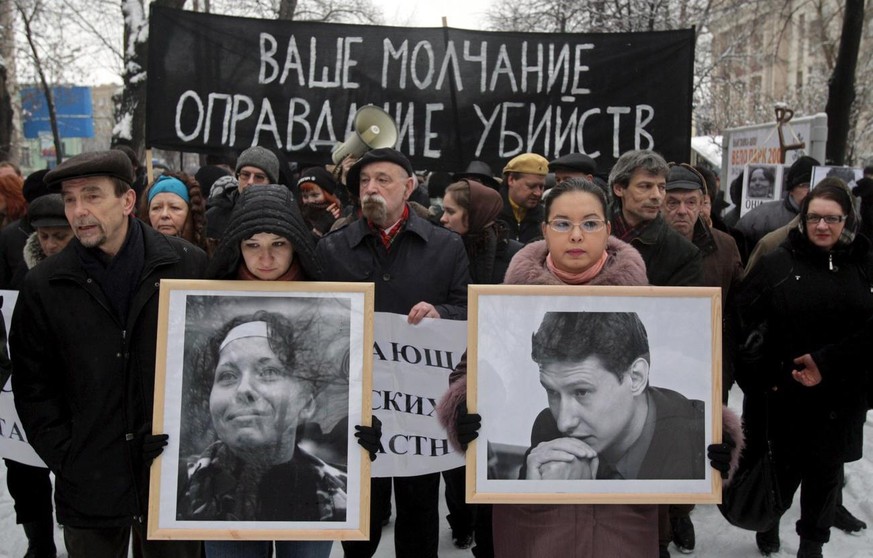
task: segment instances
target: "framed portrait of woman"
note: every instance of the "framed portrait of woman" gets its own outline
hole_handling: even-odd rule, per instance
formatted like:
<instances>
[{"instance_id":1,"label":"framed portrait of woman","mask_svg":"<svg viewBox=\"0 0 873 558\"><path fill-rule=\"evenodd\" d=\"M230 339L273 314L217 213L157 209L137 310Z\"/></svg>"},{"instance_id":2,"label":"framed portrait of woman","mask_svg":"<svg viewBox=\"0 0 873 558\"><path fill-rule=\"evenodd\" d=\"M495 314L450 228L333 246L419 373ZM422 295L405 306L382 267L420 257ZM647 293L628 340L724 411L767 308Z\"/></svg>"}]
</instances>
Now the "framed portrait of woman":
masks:
<instances>
[{"instance_id":1,"label":"framed portrait of woman","mask_svg":"<svg viewBox=\"0 0 873 558\"><path fill-rule=\"evenodd\" d=\"M169 434L169 443L151 467L148 537L156 539L233 540L348 540L368 538L370 457L356 442L354 426L371 422L371 404L373 285L357 283L165 280L161 281L153 432Z\"/></svg>"},{"instance_id":2,"label":"framed portrait of woman","mask_svg":"<svg viewBox=\"0 0 873 558\"><path fill-rule=\"evenodd\" d=\"M721 440L721 298L719 288L667 287L472 285L469 290L467 410L482 414L482 430L467 451L467 502L483 503L720 503L721 477L706 461L706 446Z\"/></svg>"}]
</instances>

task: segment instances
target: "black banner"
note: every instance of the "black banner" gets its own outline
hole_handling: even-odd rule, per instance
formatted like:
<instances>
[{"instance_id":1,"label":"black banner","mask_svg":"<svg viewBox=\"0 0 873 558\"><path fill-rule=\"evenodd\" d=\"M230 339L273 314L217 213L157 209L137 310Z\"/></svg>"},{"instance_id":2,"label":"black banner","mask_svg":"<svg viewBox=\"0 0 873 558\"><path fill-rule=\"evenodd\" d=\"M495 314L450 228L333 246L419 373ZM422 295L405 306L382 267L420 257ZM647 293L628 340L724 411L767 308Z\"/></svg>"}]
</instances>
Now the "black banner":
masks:
<instances>
[{"instance_id":1,"label":"black banner","mask_svg":"<svg viewBox=\"0 0 873 558\"><path fill-rule=\"evenodd\" d=\"M310 163L327 163L334 144L345 139L357 109L370 103L382 107L395 118L399 131L398 149L408 155L417 169L457 171L475 158L488 162L497 174L509 158L530 150L550 159L571 152L584 152L595 158L601 168L608 168L622 152L637 148L654 148L669 160L688 161L690 142L694 30L621 34L539 34L472 31L446 28L402 28L234 18L163 8L151 5L147 98L147 144L154 147L200 152L228 148L238 151L255 144L289 152L292 160Z\"/></svg>"}]
</instances>

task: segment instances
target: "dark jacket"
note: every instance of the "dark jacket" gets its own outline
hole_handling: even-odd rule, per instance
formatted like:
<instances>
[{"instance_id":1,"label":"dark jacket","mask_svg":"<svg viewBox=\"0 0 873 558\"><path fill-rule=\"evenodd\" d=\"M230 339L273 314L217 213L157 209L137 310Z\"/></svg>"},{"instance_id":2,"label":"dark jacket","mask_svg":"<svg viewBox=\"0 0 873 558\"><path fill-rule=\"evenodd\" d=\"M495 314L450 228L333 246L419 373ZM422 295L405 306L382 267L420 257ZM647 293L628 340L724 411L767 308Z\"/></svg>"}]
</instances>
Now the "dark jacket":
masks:
<instances>
[{"instance_id":1,"label":"dark jacket","mask_svg":"<svg viewBox=\"0 0 873 558\"><path fill-rule=\"evenodd\" d=\"M692 242L701 252L703 259L703 286L720 287L722 292L722 305L723 309L732 289L739 283L743 270L739 252L735 241L730 235L721 231L707 226L701 219L695 225Z\"/></svg>"},{"instance_id":2,"label":"dark jacket","mask_svg":"<svg viewBox=\"0 0 873 558\"><path fill-rule=\"evenodd\" d=\"M792 203L788 194L782 199L765 203L755 208L740 218L736 225L736 229L745 237L748 250L753 250L758 241L767 234L785 225L798 214L799 208Z\"/></svg>"},{"instance_id":3,"label":"dark jacket","mask_svg":"<svg viewBox=\"0 0 873 558\"><path fill-rule=\"evenodd\" d=\"M12 283L16 271L21 264L23 257L22 251L28 238L34 231L27 219L23 218L8 225L0 231L0 289L12 289L18 287Z\"/></svg>"},{"instance_id":4,"label":"dark jacket","mask_svg":"<svg viewBox=\"0 0 873 558\"><path fill-rule=\"evenodd\" d=\"M468 261L461 236L432 224L410 210L407 222L394 241L390 251L386 250L378 237L363 218L328 234L319 241L316 252L325 268L323 279L328 281L375 282L375 311L408 314L414 305L422 301L432 304L444 319L466 319L467 299L467 286L469 282Z\"/></svg>"},{"instance_id":5,"label":"dark jacket","mask_svg":"<svg viewBox=\"0 0 873 558\"><path fill-rule=\"evenodd\" d=\"M704 435L704 402L697 400L691 400L672 390L650 386L648 390L655 412L656 419L654 433L636 479L646 480L667 479L703 479L707 465L704 459L705 440ZM538 415L534 422L531 435L531 450L540 443L563 437L550 410L546 408ZM609 464L601 462L601 469L609 469ZM524 478L524 467L520 478Z\"/></svg>"},{"instance_id":6,"label":"dark jacket","mask_svg":"<svg viewBox=\"0 0 873 558\"><path fill-rule=\"evenodd\" d=\"M138 288L133 292L126 324L120 323L110 302L95 280L87 275L76 249L76 238L63 251L32 269L26 276L13 315L10 343L13 360L13 386L15 403L30 443L56 476L55 492L58 522L74 527L93 528L126 525L147 512L148 467L142 460L143 435L151 432L160 279L170 278L201 278L206 262L205 252L181 239L169 237L143 225L144 263Z\"/></svg>"},{"instance_id":7,"label":"dark jacket","mask_svg":"<svg viewBox=\"0 0 873 558\"><path fill-rule=\"evenodd\" d=\"M516 221L508 195L508 187L504 185L500 189L500 193L503 200L503 208L497 219L505 224L509 232L509 238L513 239L523 244L527 244L533 241L538 240L543 238L541 226L545 218L544 208L542 203L531 209L527 209L525 216L521 222Z\"/></svg>"},{"instance_id":8,"label":"dark jacket","mask_svg":"<svg viewBox=\"0 0 873 558\"><path fill-rule=\"evenodd\" d=\"M698 248L668 225L660 215L644 227L640 234L629 242L641 255L645 263L649 284L656 286L701 286L703 282L703 271L702 256Z\"/></svg>"},{"instance_id":9,"label":"dark jacket","mask_svg":"<svg viewBox=\"0 0 873 558\"><path fill-rule=\"evenodd\" d=\"M503 284L505 274L512 258L524 245L517 241L507 237L506 229L502 222L497 222L496 227L489 229L486 234L481 235L475 240L468 235L464 237L464 241L470 265L471 284Z\"/></svg>"},{"instance_id":10,"label":"dark jacket","mask_svg":"<svg viewBox=\"0 0 873 558\"><path fill-rule=\"evenodd\" d=\"M736 301L743 340L758 324L767 323L767 329L759 359L756 365L737 366L737 381L745 392L744 417L750 438L755 440L763 428L762 396L769 393L770 426L771 438L779 441L779 447L801 458L810 451L848 461L861 458L862 430L867 410L866 391L871 363L863 358L845 359L839 368L831 369L818 386L805 387L791 377L795 357L816 351L842 340L862 328L873 313L873 261L866 238L860 235L847 247L825 252L811 244L799 230L795 229L778 249L764 256L751 271L739 289Z\"/></svg>"}]
</instances>

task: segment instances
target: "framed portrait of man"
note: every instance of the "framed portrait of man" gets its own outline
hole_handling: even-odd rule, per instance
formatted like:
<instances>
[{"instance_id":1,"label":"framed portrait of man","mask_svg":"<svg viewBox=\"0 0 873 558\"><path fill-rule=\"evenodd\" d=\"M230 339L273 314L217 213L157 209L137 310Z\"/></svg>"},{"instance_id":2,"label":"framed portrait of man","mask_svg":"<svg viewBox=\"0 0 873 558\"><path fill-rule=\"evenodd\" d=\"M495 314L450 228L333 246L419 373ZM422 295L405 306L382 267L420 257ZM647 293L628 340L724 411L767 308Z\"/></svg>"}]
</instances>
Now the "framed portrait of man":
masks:
<instances>
[{"instance_id":1,"label":"framed portrait of man","mask_svg":"<svg viewBox=\"0 0 873 558\"><path fill-rule=\"evenodd\" d=\"M467 450L467 502L480 503L720 503L721 478L706 461L706 446L721 440L721 296L718 288L674 287L546 286L472 285L469 294L468 410L482 415L480 435Z\"/></svg>"},{"instance_id":2,"label":"framed portrait of man","mask_svg":"<svg viewBox=\"0 0 873 558\"><path fill-rule=\"evenodd\" d=\"M211 540L365 540L369 532L369 458L354 438L354 424L370 424L371 408L373 285L354 283L165 280L161 281L153 431L170 435L168 445L152 465L148 525L148 538Z\"/></svg>"}]
</instances>

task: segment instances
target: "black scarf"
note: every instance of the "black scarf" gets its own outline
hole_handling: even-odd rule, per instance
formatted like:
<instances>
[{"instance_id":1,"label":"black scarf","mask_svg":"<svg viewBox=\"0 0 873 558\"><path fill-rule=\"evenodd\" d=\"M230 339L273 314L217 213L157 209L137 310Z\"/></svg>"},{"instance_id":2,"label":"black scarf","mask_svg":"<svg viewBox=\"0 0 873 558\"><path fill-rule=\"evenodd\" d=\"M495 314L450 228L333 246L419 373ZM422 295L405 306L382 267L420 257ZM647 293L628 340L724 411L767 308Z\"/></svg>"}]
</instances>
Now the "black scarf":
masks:
<instances>
[{"instance_id":1,"label":"black scarf","mask_svg":"<svg viewBox=\"0 0 873 558\"><path fill-rule=\"evenodd\" d=\"M85 271L98 285L106 296L121 324L126 324L131 300L138 286L145 263L145 254L142 225L138 220L131 217L128 221L128 232L124 244L115 257L110 257L98 247L86 248L76 239L74 246Z\"/></svg>"}]
</instances>

